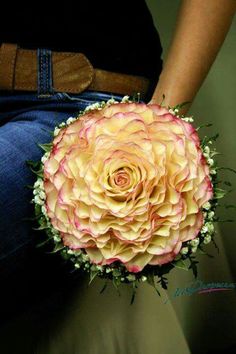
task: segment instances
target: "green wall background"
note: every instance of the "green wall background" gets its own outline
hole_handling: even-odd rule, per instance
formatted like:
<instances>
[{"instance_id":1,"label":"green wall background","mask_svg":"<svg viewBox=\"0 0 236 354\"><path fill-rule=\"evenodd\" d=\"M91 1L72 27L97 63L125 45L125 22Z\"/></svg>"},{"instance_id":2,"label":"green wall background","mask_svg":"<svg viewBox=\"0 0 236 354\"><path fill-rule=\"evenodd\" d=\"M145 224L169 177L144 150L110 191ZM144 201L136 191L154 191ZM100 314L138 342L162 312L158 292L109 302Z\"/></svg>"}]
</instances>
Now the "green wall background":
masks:
<instances>
[{"instance_id":1,"label":"green wall background","mask_svg":"<svg viewBox=\"0 0 236 354\"><path fill-rule=\"evenodd\" d=\"M230 167L236 169L236 15L229 32L207 77L193 103L189 113L194 115L196 122L204 123L209 122L215 125L206 130L202 130L202 134L206 133L212 135L218 132L220 135L216 143L217 150L223 154L218 159L220 165ZM147 3L152 13L154 22L160 34L163 50L163 59L165 59L171 39L179 6L181 2L180 0L146 0ZM236 221L229 223L220 223L219 226L223 243L228 261L235 279L236 275L236 264L235 260L236 242ZM226 196L224 200L224 204L229 204L236 203L236 174L229 172L221 173L222 179L232 182L233 192ZM221 215L221 219L236 219L236 209L228 209L222 208L218 210Z\"/></svg>"}]
</instances>

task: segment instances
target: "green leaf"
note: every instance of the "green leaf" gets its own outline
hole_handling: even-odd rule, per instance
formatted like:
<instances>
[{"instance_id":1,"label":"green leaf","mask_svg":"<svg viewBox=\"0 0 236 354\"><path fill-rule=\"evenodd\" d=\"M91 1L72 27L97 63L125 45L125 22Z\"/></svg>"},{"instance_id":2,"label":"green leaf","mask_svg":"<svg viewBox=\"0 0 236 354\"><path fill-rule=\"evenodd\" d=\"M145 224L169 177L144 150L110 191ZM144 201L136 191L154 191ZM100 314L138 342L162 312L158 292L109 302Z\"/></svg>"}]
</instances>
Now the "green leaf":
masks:
<instances>
[{"instance_id":1,"label":"green leaf","mask_svg":"<svg viewBox=\"0 0 236 354\"><path fill-rule=\"evenodd\" d=\"M147 277L147 282L155 289L159 296L161 296L161 295L158 289L156 284L155 283L155 279L154 272L150 273L146 275Z\"/></svg>"},{"instance_id":2,"label":"green leaf","mask_svg":"<svg viewBox=\"0 0 236 354\"><path fill-rule=\"evenodd\" d=\"M213 157L217 155L221 155L223 154L216 151L211 151L211 157Z\"/></svg>"},{"instance_id":3,"label":"green leaf","mask_svg":"<svg viewBox=\"0 0 236 354\"><path fill-rule=\"evenodd\" d=\"M154 273L152 272L153 273L149 273L145 276L147 276L147 281L151 286L155 287L154 278Z\"/></svg>"},{"instance_id":4,"label":"green leaf","mask_svg":"<svg viewBox=\"0 0 236 354\"><path fill-rule=\"evenodd\" d=\"M214 198L219 199L223 198L226 194L230 193L229 192L220 188L215 188L214 191Z\"/></svg>"},{"instance_id":5,"label":"green leaf","mask_svg":"<svg viewBox=\"0 0 236 354\"><path fill-rule=\"evenodd\" d=\"M200 139L201 143L202 148L203 147L207 144L208 140L209 139L205 136L203 139Z\"/></svg>"},{"instance_id":6,"label":"green leaf","mask_svg":"<svg viewBox=\"0 0 236 354\"><path fill-rule=\"evenodd\" d=\"M118 277L121 276L121 273L119 269L114 269L112 274L113 274L114 277Z\"/></svg>"},{"instance_id":7,"label":"green leaf","mask_svg":"<svg viewBox=\"0 0 236 354\"><path fill-rule=\"evenodd\" d=\"M37 147L38 145L42 150L46 152L50 152L52 147L52 143L48 143L42 144L37 143Z\"/></svg>"},{"instance_id":8,"label":"green leaf","mask_svg":"<svg viewBox=\"0 0 236 354\"><path fill-rule=\"evenodd\" d=\"M195 261L194 257L189 256L190 264L189 269L192 269L194 277L197 278L197 264L200 262L196 261Z\"/></svg>"},{"instance_id":9,"label":"green leaf","mask_svg":"<svg viewBox=\"0 0 236 354\"><path fill-rule=\"evenodd\" d=\"M131 99L134 103L135 102L139 103L140 101L140 93L138 92L134 94Z\"/></svg>"},{"instance_id":10,"label":"green leaf","mask_svg":"<svg viewBox=\"0 0 236 354\"><path fill-rule=\"evenodd\" d=\"M114 278L113 277L112 282L117 291L120 297L120 294L121 296L119 289L118 288L120 284L120 280L116 278Z\"/></svg>"},{"instance_id":11,"label":"green leaf","mask_svg":"<svg viewBox=\"0 0 236 354\"><path fill-rule=\"evenodd\" d=\"M41 161L25 160L27 161L25 161L28 166L33 166L31 167L36 168L40 166L41 165Z\"/></svg>"},{"instance_id":12,"label":"green leaf","mask_svg":"<svg viewBox=\"0 0 236 354\"><path fill-rule=\"evenodd\" d=\"M41 208L41 206L37 204L35 204L35 210L34 208L35 212L37 218L41 216L42 215L43 216Z\"/></svg>"},{"instance_id":13,"label":"green leaf","mask_svg":"<svg viewBox=\"0 0 236 354\"><path fill-rule=\"evenodd\" d=\"M210 258L215 258L213 257L215 256L211 255L205 251L199 246L198 249L198 251L200 254L208 256Z\"/></svg>"},{"instance_id":14,"label":"green leaf","mask_svg":"<svg viewBox=\"0 0 236 354\"><path fill-rule=\"evenodd\" d=\"M54 131L49 130L44 128L41 128L41 130L46 132L50 134L50 135L54 137Z\"/></svg>"},{"instance_id":15,"label":"green leaf","mask_svg":"<svg viewBox=\"0 0 236 354\"><path fill-rule=\"evenodd\" d=\"M174 260L175 261L180 261L178 260L182 259L182 255L180 254L181 253L177 254Z\"/></svg>"},{"instance_id":16,"label":"green leaf","mask_svg":"<svg viewBox=\"0 0 236 354\"><path fill-rule=\"evenodd\" d=\"M212 141L216 141L216 140L219 136L218 132L216 135L215 133L215 135L211 137L205 136L201 141L201 146L204 147L208 142L214 140Z\"/></svg>"},{"instance_id":17,"label":"green leaf","mask_svg":"<svg viewBox=\"0 0 236 354\"><path fill-rule=\"evenodd\" d=\"M94 271L90 270L90 277L89 286L96 277L99 272L98 270Z\"/></svg>"},{"instance_id":18,"label":"green leaf","mask_svg":"<svg viewBox=\"0 0 236 354\"><path fill-rule=\"evenodd\" d=\"M33 230L38 231L50 228L45 224L43 224L41 225L40 226L36 228L32 228Z\"/></svg>"},{"instance_id":19,"label":"green leaf","mask_svg":"<svg viewBox=\"0 0 236 354\"><path fill-rule=\"evenodd\" d=\"M135 280L132 284L133 289L132 294L130 305L132 305L134 302L137 290L136 292L136 290L138 286L137 285L136 281Z\"/></svg>"},{"instance_id":20,"label":"green leaf","mask_svg":"<svg viewBox=\"0 0 236 354\"><path fill-rule=\"evenodd\" d=\"M161 296L161 295L156 285L156 283L154 287L154 288L158 295Z\"/></svg>"},{"instance_id":21,"label":"green leaf","mask_svg":"<svg viewBox=\"0 0 236 354\"><path fill-rule=\"evenodd\" d=\"M46 253L52 254L56 253L60 251L65 248L64 244L62 243L57 243L54 247L53 251L49 252Z\"/></svg>"},{"instance_id":22,"label":"green leaf","mask_svg":"<svg viewBox=\"0 0 236 354\"><path fill-rule=\"evenodd\" d=\"M33 189L34 189L34 186L30 185L25 185L24 188Z\"/></svg>"},{"instance_id":23,"label":"green leaf","mask_svg":"<svg viewBox=\"0 0 236 354\"><path fill-rule=\"evenodd\" d=\"M132 295L130 303L131 306L134 302L136 294L136 291L133 289Z\"/></svg>"},{"instance_id":24,"label":"green leaf","mask_svg":"<svg viewBox=\"0 0 236 354\"><path fill-rule=\"evenodd\" d=\"M180 104L175 105L172 109L175 110L175 109L179 109L186 105L191 103L191 101L186 101Z\"/></svg>"},{"instance_id":25,"label":"green leaf","mask_svg":"<svg viewBox=\"0 0 236 354\"><path fill-rule=\"evenodd\" d=\"M108 280L106 280L103 287L100 292L101 293L103 293L107 286L108 282Z\"/></svg>"},{"instance_id":26,"label":"green leaf","mask_svg":"<svg viewBox=\"0 0 236 354\"><path fill-rule=\"evenodd\" d=\"M203 124L197 127L196 129L197 131L202 128L206 127L210 127L214 124L210 123L208 124Z\"/></svg>"},{"instance_id":27,"label":"green leaf","mask_svg":"<svg viewBox=\"0 0 236 354\"><path fill-rule=\"evenodd\" d=\"M40 170L34 170L34 169L30 167L30 170L39 177L43 178L43 170L41 167Z\"/></svg>"},{"instance_id":28,"label":"green leaf","mask_svg":"<svg viewBox=\"0 0 236 354\"><path fill-rule=\"evenodd\" d=\"M214 237L211 241L217 250L218 254L219 254L219 248L214 239Z\"/></svg>"},{"instance_id":29,"label":"green leaf","mask_svg":"<svg viewBox=\"0 0 236 354\"><path fill-rule=\"evenodd\" d=\"M187 272L188 270L189 269L187 264L186 264L184 260L181 259L175 262L170 263L174 265L174 267L186 270Z\"/></svg>"},{"instance_id":30,"label":"green leaf","mask_svg":"<svg viewBox=\"0 0 236 354\"><path fill-rule=\"evenodd\" d=\"M161 279L157 282L160 283L163 289L167 290L168 281L167 278L166 279L163 275L159 278Z\"/></svg>"},{"instance_id":31,"label":"green leaf","mask_svg":"<svg viewBox=\"0 0 236 354\"><path fill-rule=\"evenodd\" d=\"M216 141L219 136L219 133L216 133L214 136L210 137L209 141L210 140Z\"/></svg>"}]
</instances>

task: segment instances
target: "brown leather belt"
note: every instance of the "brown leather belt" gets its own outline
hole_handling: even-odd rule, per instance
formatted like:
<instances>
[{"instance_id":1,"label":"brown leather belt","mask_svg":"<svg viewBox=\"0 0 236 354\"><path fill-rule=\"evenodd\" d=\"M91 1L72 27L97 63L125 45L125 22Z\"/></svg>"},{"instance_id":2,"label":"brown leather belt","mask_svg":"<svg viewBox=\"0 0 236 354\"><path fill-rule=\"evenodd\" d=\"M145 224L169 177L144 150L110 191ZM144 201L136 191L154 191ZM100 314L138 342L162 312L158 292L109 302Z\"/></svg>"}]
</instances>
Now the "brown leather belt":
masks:
<instances>
[{"instance_id":1,"label":"brown leather belt","mask_svg":"<svg viewBox=\"0 0 236 354\"><path fill-rule=\"evenodd\" d=\"M144 98L148 91L150 83L148 79L143 77L111 72L104 70L94 68L84 54L71 52L52 52L52 66L53 88L55 92L79 93L85 90L99 91L113 93L128 95L132 95L139 92ZM38 65L37 50L32 50L19 48L16 44L2 43L0 50L0 90L4 90L37 91L38 83Z\"/></svg>"}]
</instances>

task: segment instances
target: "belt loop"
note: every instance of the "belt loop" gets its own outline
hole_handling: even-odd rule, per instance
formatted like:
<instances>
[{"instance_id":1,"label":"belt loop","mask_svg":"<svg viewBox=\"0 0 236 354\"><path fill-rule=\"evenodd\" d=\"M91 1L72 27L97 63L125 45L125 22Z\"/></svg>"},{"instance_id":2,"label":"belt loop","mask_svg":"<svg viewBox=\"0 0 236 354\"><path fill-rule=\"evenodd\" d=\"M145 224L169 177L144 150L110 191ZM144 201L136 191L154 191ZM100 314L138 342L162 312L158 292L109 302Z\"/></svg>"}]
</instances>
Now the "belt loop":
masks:
<instances>
[{"instance_id":1,"label":"belt loop","mask_svg":"<svg viewBox=\"0 0 236 354\"><path fill-rule=\"evenodd\" d=\"M9 43L2 43L0 50L0 89L3 90L12 90L14 89L15 67L17 52L17 45Z\"/></svg>"},{"instance_id":2,"label":"belt loop","mask_svg":"<svg viewBox=\"0 0 236 354\"><path fill-rule=\"evenodd\" d=\"M38 48L37 52L38 70L38 97L42 98L46 98L51 96L54 92L53 87L52 66L52 54L51 50Z\"/></svg>"}]
</instances>

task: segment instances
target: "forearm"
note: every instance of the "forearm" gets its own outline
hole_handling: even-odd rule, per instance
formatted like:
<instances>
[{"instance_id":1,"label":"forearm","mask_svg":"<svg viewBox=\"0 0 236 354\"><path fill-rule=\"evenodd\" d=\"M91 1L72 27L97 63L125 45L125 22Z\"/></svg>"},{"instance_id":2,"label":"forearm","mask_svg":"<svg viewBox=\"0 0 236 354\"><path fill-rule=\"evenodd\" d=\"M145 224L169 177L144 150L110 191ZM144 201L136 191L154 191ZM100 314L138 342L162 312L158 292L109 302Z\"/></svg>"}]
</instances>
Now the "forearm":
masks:
<instances>
[{"instance_id":1,"label":"forearm","mask_svg":"<svg viewBox=\"0 0 236 354\"><path fill-rule=\"evenodd\" d=\"M165 97L164 104L173 106L185 101L190 101L192 102L207 74L223 42L230 27L236 8L236 0L183 0L178 15L175 31L170 48L168 52L167 58L152 98L151 103L161 103L164 93ZM181 113L186 113L190 106L189 104L182 109Z\"/></svg>"}]
</instances>

